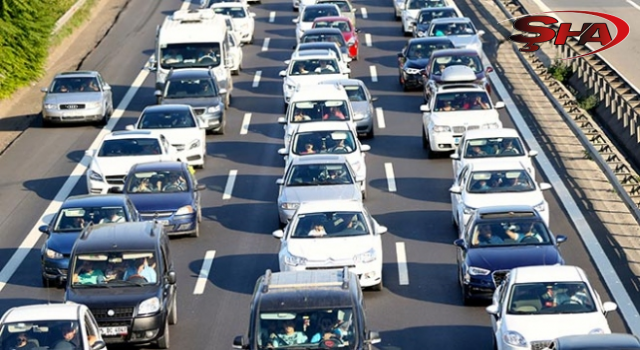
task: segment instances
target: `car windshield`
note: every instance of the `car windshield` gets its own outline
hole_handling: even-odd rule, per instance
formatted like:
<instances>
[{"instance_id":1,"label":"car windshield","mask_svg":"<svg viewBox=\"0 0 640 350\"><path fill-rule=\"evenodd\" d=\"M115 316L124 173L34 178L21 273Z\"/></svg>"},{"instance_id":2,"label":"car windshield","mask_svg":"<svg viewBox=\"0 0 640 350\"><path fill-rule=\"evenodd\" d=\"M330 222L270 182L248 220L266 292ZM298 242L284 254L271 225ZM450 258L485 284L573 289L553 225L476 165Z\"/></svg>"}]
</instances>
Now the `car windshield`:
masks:
<instances>
[{"instance_id":1,"label":"car windshield","mask_svg":"<svg viewBox=\"0 0 640 350\"><path fill-rule=\"evenodd\" d=\"M309 6L304 9L304 12L302 18L302 22L313 22L316 18L323 17L340 16L339 10L329 6L322 6L321 8Z\"/></svg>"},{"instance_id":2,"label":"car windshield","mask_svg":"<svg viewBox=\"0 0 640 350\"><path fill-rule=\"evenodd\" d=\"M536 315L590 313L597 311L594 300L588 287L585 282L550 282L546 283L519 283L514 285L511 290L511 294L509 299L507 313L514 315Z\"/></svg>"},{"instance_id":3,"label":"car windshield","mask_svg":"<svg viewBox=\"0 0 640 350\"><path fill-rule=\"evenodd\" d=\"M158 140L154 138L145 138L135 139L117 139L104 141L98 153L98 157L108 157L149 156L155 156L163 153Z\"/></svg>"},{"instance_id":4,"label":"car windshield","mask_svg":"<svg viewBox=\"0 0 640 350\"><path fill-rule=\"evenodd\" d=\"M298 52L302 52L310 50L331 50L335 55L337 59L337 60L341 61L342 59L342 54L338 46L334 45L330 45L324 46L324 43L322 43L323 46L319 47L309 46L305 44L303 44L299 45ZM310 45L314 45L316 44L312 44Z\"/></svg>"},{"instance_id":5,"label":"car windshield","mask_svg":"<svg viewBox=\"0 0 640 350\"><path fill-rule=\"evenodd\" d=\"M367 101L366 94L363 87L359 85L345 85L344 88L351 102L360 102Z\"/></svg>"},{"instance_id":6,"label":"car windshield","mask_svg":"<svg viewBox=\"0 0 640 350\"><path fill-rule=\"evenodd\" d=\"M464 158L486 158L509 157L519 157L525 155L524 148L519 137L500 137L498 138L487 138L471 139L466 141L463 147L464 151Z\"/></svg>"},{"instance_id":7,"label":"car windshield","mask_svg":"<svg viewBox=\"0 0 640 350\"><path fill-rule=\"evenodd\" d=\"M525 192L534 191L536 187L535 183L526 170L522 169L513 169L515 170L501 171L478 171L470 174L468 184L467 191L470 193L502 193Z\"/></svg>"},{"instance_id":8,"label":"car windshield","mask_svg":"<svg viewBox=\"0 0 640 350\"><path fill-rule=\"evenodd\" d=\"M176 109L165 111L159 110L153 111L144 111L138 126L139 129L165 129L188 128L193 128L197 127L196 122L189 109L183 108L185 109Z\"/></svg>"},{"instance_id":9,"label":"car windshield","mask_svg":"<svg viewBox=\"0 0 640 350\"><path fill-rule=\"evenodd\" d=\"M292 238L329 238L338 237L361 236L368 235L369 233L364 215L360 212L329 212L325 213L302 214L298 216L298 220L295 229L292 234Z\"/></svg>"},{"instance_id":10,"label":"car windshield","mask_svg":"<svg viewBox=\"0 0 640 350\"><path fill-rule=\"evenodd\" d=\"M309 59L305 60L298 60L294 61L289 72L289 76L309 75L330 74L341 74L338 64L336 59Z\"/></svg>"},{"instance_id":11,"label":"car windshield","mask_svg":"<svg viewBox=\"0 0 640 350\"><path fill-rule=\"evenodd\" d=\"M218 92L213 81L209 79L171 79L166 82L165 93L165 99L198 98L209 98L218 96Z\"/></svg>"},{"instance_id":12,"label":"car windshield","mask_svg":"<svg viewBox=\"0 0 640 350\"><path fill-rule=\"evenodd\" d=\"M484 69L481 59L476 55L452 55L446 56L437 57L434 61L432 65L432 74L437 75L441 75L444 70L445 69L451 66L466 66L472 69L476 74L482 72Z\"/></svg>"},{"instance_id":13,"label":"car windshield","mask_svg":"<svg viewBox=\"0 0 640 350\"><path fill-rule=\"evenodd\" d=\"M100 92L99 84L97 79L93 77L78 77L74 78L66 77L64 78L57 78L54 80L50 89L51 93L68 93L91 92Z\"/></svg>"},{"instance_id":14,"label":"car windshield","mask_svg":"<svg viewBox=\"0 0 640 350\"><path fill-rule=\"evenodd\" d=\"M122 206L107 206L103 207L78 207L61 209L57 216L53 230L55 232L75 232L80 231L91 223L96 224L123 222L129 221L129 220Z\"/></svg>"},{"instance_id":15,"label":"car windshield","mask_svg":"<svg viewBox=\"0 0 640 350\"><path fill-rule=\"evenodd\" d=\"M71 270L73 271L72 282L72 288L93 287L103 287L107 288L114 287L142 286L157 283L157 267L155 254L151 251L123 251L121 252L94 252L90 254L85 254L75 255L72 259Z\"/></svg>"},{"instance_id":16,"label":"car windshield","mask_svg":"<svg viewBox=\"0 0 640 350\"><path fill-rule=\"evenodd\" d=\"M298 133L294 138L292 145L292 152L297 155L324 154L348 154L354 152L356 149L356 143L354 135L351 131L317 131L311 132Z\"/></svg>"},{"instance_id":17,"label":"car windshield","mask_svg":"<svg viewBox=\"0 0 640 350\"><path fill-rule=\"evenodd\" d=\"M445 7L446 5L445 1L443 0L409 0L409 1L406 8L409 10L417 10L425 8L440 7Z\"/></svg>"},{"instance_id":18,"label":"car windshield","mask_svg":"<svg viewBox=\"0 0 640 350\"><path fill-rule=\"evenodd\" d=\"M410 60L429 59L433 51L443 49L455 48L452 42L448 42L436 43L431 44L427 43L414 43L408 46L406 53L407 53L407 58Z\"/></svg>"},{"instance_id":19,"label":"car windshield","mask_svg":"<svg viewBox=\"0 0 640 350\"><path fill-rule=\"evenodd\" d=\"M332 100L328 100L326 101L313 101L295 102L293 105L293 111L290 118L292 123L301 123L323 121L346 121L351 120L351 118L348 107L348 101Z\"/></svg>"},{"instance_id":20,"label":"car windshield","mask_svg":"<svg viewBox=\"0 0 640 350\"><path fill-rule=\"evenodd\" d=\"M295 165L290 169L286 184L288 187L309 186L326 186L339 185L354 184L354 180L346 164L329 164Z\"/></svg>"},{"instance_id":21,"label":"car windshield","mask_svg":"<svg viewBox=\"0 0 640 350\"><path fill-rule=\"evenodd\" d=\"M186 180L187 176L181 171L148 171L144 172L137 172L127 177L125 187L127 193L170 193L187 192L189 189L189 185Z\"/></svg>"},{"instance_id":22,"label":"car windshield","mask_svg":"<svg viewBox=\"0 0 640 350\"><path fill-rule=\"evenodd\" d=\"M500 219L479 223L472 229L470 246L475 247L517 246L532 245L551 244L552 241L547 227L543 221L529 218L506 218L501 220Z\"/></svg>"},{"instance_id":23,"label":"car windshield","mask_svg":"<svg viewBox=\"0 0 640 350\"><path fill-rule=\"evenodd\" d=\"M57 349L78 350L85 349L84 345L83 334L79 329L79 325L77 321L67 320L48 320L44 321L34 320L11 323L3 323L0 329L0 349L14 350L12 349Z\"/></svg>"},{"instance_id":24,"label":"car windshield","mask_svg":"<svg viewBox=\"0 0 640 350\"><path fill-rule=\"evenodd\" d=\"M471 23L466 23L443 23L434 25L431 30L430 36L450 36L469 35L473 35L477 33Z\"/></svg>"},{"instance_id":25,"label":"car windshield","mask_svg":"<svg viewBox=\"0 0 640 350\"><path fill-rule=\"evenodd\" d=\"M201 68L218 67L221 63L220 43L213 42L211 43L172 44L167 45L161 49L159 57L161 57L160 64L163 69L180 68Z\"/></svg>"},{"instance_id":26,"label":"car windshield","mask_svg":"<svg viewBox=\"0 0 640 350\"><path fill-rule=\"evenodd\" d=\"M351 13L351 7L348 1L342 1L330 0L328 1L323 1L320 3L325 4L335 4L339 8L342 13Z\"/></svg>"},{"instance_id":27,"label":"car windshield","mask_svg":"<svg viewBox=\"0 0 640 350\"><path fill-rule=\"evenodd\" d=\"M351 32L351 27L348 21L318 21L314 23L314 28L334 28L338 29L342 32L344 33Z\"/></svg>"},{"instance_id":28,"label":"car windshield","mask_svg":"<svg viewBox=\"0 0 640 350\"><path fill-rule=\"evenodd\" d=\"M484 91L470 91L466 92L460 92L440 93L436 95L435 108L436 112L456 111L465 110L487 110L492 108L488 94Z\"/></svg>"},{"instance_id":29,"label":"car windshield","mask_svg":"<svg viewBox=\"0 0 640 350\"><path fill-rule=\"evenodd\" d=\"M213 8L214 12L218 14L227 15L233 18L246 18L247 16L245 9L241 7L215 7L217 8Z\"/></svg>"},{"instance_id":30,"label":"car windshield","mask_svg":"<svg viewBox=\"0 0 640 350\"><path fill-rule=\"evenodd\" d=\"M346 46L346 42L344 41L344 37L339 32L334 34L308 34L304 35L301 39L301 43L322 42L332 42L337 43L339 47Z\"/></svg>"},{"instance_id":31,"label":"car windshield","mask_svg":"<svg viewBox=\"0 0 640 350\"><path fill-rule=\"evenodd\" d=\"M295 347L295 349L311 349L324 348L354 350L358 341L355 316L351 308L324 308L297 310L268 310L262 309L258 317L255 338L259 349L285 349Z\"/></svg>"},{"instance_id":32,"label":"car windshield","mask_svg":"<svg viewBox=\"0 0 640 350\"><path fill-rule=\"evenodd\" d=\"M434 10L421 12L419 17L417 23L422 24L426 24L430 23L433 19L442 18L453 18L458 17L456 12L452 9L445 9L441 10Z\"/></svg>"}]
</instances>

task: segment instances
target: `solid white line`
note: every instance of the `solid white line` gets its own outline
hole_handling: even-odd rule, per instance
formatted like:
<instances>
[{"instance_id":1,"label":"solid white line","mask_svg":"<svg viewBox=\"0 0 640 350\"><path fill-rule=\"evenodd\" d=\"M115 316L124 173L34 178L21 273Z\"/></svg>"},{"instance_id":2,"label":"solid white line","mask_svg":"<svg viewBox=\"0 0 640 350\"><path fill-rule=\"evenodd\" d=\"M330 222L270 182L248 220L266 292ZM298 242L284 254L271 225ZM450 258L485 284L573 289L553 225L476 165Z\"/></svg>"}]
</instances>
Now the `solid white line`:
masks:
<instances>
[{"instance_id":1,"label":"solid white line","mask_svg":"<svg viewBox=\"0 0 640 350\"><path fill-rule=\"evenodd\" d=\"M382 108L380 107L375 108L377 119L378 124L378 128L382 129L386 127L384 116L384 112Z\"/></svg>"},{"instance_id":2,"label":"solid white line","mask_svg":"<svg viewBox=\"0 0 640 350\"><path fill-rule=\"evenodd\" d=\"M363 19L367 19L368 17L367 9L365 8L361 8L361 12L362 16Z\"/></svg>"},{"instance_id":3,"label":"solid white line","mask_svg":"<svg viewBox=\"0 0 640 350\"><path fill-rule=\"evenodd\" d=\"M385 168L386 178L387 178L388 188L389 192L396 192L397 190L395 178L394 171L392 163L388 162L384 164Z\"/></svg>"},{"instance_id":4,"label":"solid white line","mask_svg":"<svg viewBox=\"0 0 640 350\"><path fill-rule=\"evenodd\" d=\"M270 38L265 38L263 44L262 48L262 52L268 51L269 44L270 42Z\"/></svg>"},{"instance_id":5,"label":"solid white line","mask_svg":"<svg viewBox=\"0 0 640 350\"><path fill-rule=\"evenodd\" d=\"M365 42L367 47L371 47L372 45L372 39L371 34L367 33L365 35Z\"/></svg>"},{"instance_id":6,"label":"solid white line","mask_svg":"<svg viewBox=\"0 0 640 350\"><path fill-rule=\"evenodd\" d=\"M263 71L257 71L255 74L252 86L253 88L257 88L259 85L262 72Z\"/></svg>"},{"instance_id":7,"label":"solid white line","mask_svg":"<svg viewBox=\"0 0 640 350\"><path fill-rule=\"evenodd\" d=\"M409 279L406 254L405 243L403 242L396 242L396 249L398 269L399 281L399 285L409 285Z\"/></svg>"},{"instance_id":8,"label":"solid white line","mask_svg":"<svg viewBox=\"0 0 640 350\"><path fill-rule=\"evenodd\" d=\"M245 115L244 115L240 131L241 136L242 135L246 135L248 132L249 127L252 114L250 113L245 113Z\"/></svg>"},{"instance_id":9,"label":"solid white line","mask_svg":"<svg viewBox=\"0 0 640 350\"><path fill-rule=\"evenodd\" d=\"M630 0L626 0L627 4L628 3L632 6L638 10L640 10L640 6L632 1Z\"/></svg>"},{"instance_id":10,"label":"solid white line","mask_svg":"<svg viewBox=\"0 0 640 350\"><path fill-rule=\"evenodd\" d=\"M73 170L65 182L34 227L29 232L23 241L0 272L0 292L2 291L26 257L32 250L42 234L37 228L44 222L45 218L58 212L61 206L86 171L91 157L84 156L79 163ZM103 128L88 149L96 149L104 137L111 132L118 122L142 85L149 74L149 70L143 69L138 75L123 98L111 117L107 125Z\"/></svg>"},{"instance_id":11,"label":"solid white line","mask_svg":"<svg viewBox=\"0 0 640 350\"><path fill-rule=\"evenodd\" d=\"M210 271L215 255L216 251L214 250L210 250L206 252L203 262L194 290L193 295L199 295L203 294L208 278Z\"/></svg>"},{"instance_id":12,"label":"solid white line","mask_svg":"<svg viewBox=\"0 0 640 350\"><path fill-rule=\"evenodd\" d=\"M269 19L269 23L274 23L275 21L276 13L277 12L274 11L270 12Z\"/></svg>"},{"instance_id":13,"label":"solid white line","mask_svg":"<svg viewBox=\"0 0 640 350\"><path fill-rule=\"evenodd\" d=\"M375 66L370 66L370 69L369 67L372 82L377 82L378 80L377 74L377 70Z\"/></svg>"},{"instance_id":14,"label":"solid white line","mask_svg":"<svg viewBox=\"0 0 640 350\"><path fill-rule=\"evenodd\" d=\"M224 191L222 199L227 200L231 198L233 189L237 175L238 171L236 170L230 170L227 182Z\"/></svg>"},{"instance_id":15,"label":"solid white line","mask_svg":"<svg viewBox=\"0 0 640 350\"><path fill-rule=\"evenodd\" d=\"M191 4L192 3L188 0L185 0L182 4L180 8L180 10L185 10L189 8Z\"/></svg>"}]
</instances>

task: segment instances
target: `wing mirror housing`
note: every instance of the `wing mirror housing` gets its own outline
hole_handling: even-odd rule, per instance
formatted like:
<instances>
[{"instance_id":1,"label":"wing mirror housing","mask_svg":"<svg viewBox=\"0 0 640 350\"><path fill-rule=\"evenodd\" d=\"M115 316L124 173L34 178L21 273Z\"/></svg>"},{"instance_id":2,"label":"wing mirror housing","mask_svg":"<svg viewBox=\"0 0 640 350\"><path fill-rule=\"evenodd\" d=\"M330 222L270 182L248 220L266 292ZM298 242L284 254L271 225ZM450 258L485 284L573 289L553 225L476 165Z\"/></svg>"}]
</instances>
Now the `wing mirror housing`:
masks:
<instances>
[{"instance_id":1,"label":"wing mirror housing","mask_svg":"<svg viewBox=\"0 0 640 350\"><path fill-rule=\"evenodd\" d=\"M280 124L284 124L283 125L287 123L286 120L286 118L284 117L279 117L277 121L279 125Z\"/></svg>"},{"instance_id":2,"label":"wing mirror housing","mask_svg":"<svg viewBox=\"0 0 640 350\"><path fill-rule=\"evenodd\" d=\"M275 238L280 239L284 237L284 231L282 230L277 230L272 232L272 236Z\"/></svg>"},{"instance_id":3,"label":"wing mirror housing","mask_svg":"<svg viewBox=\"0 0 640 350\"><path fill-rule=\"evenodd\" d=\"M375 331L368 331L367 334L365 342L369 344L376 344L381 342L381 338L379 332Z\"/></svg>"},{"instance_id":4,"label":"wing mirror housing","mask_svg":"<svg viewBox=\"0 0 640 350\"><path fill-rule=\"evenodd\" d=\"M195 191L202 191L206 189L206 186L203 184L198 184L195 189Z\"/></svg>"},{"instance_id":5,"label":"wing mirror housing","mask_svg":"<svg viewBox=\"0 0 640 350\"><path fill-rule=\"evenodd\" d=\"M376 232L379 236L380 235L384 234L388 232L388 227L380 225L376 225Z\"/></svg>"},{"instance_id":6,"label":"wing mirror housing","mask_svg":"<svg viewBox=\"0 0 640 350\"><path fill-rule=\"evenodd\" d=\"M421 105L420 107L420 111L423 112L430 112L430 108L429 105L425 104L426 105Z\"/></svg>"},{"instance_id":7,"label":"wing mirror housing","mask_svg":"<svg viewBox=\"0 0 640 350\"><path fill-rule=\"evenodd\" d=\"M130 125L132 124L128 125L124 128L128 131L130 131L135 130L135 129L134 125Z\"/></svg>"},{"instance_id":8,"label":"wing mirror housing","mask_svg":"<svg viewBox=\"0 0 640 350\"><path fill-rule=\"evenodd\" d=\"M501 109L505 107L505 103L502 101L500 101L496 103L495 106L496 109Z\"/></svg>"},{"instance_id":9,"label":"wing mirror housing","mask_svg":"<svg viewBox=\"0 0 640 350\"><path fill-rule=\"evenodd\" d=\"M111 86L107 84L106 83L103 87L103 90L106 91L111 91Z\"/></svg>"},{"instance_id":10,"label":"wing mirror housing","mask_svg":"<svg viewBox=\"0 0 640 350\"><path fill-rule=\"evenodd\" d=\"M568 237L564 235L557 235L556 238L556 242L557 244L561 244L567 241Z\"/></svg>"},{"instance_id":11,"label":"wing mirror housing","mask_svg":"<svg viewBox=\"0 0 640 350\"><path fill-rule=\"evenodd\" d=\"M288 153L286 148L281 148L278 150L278 154L282 156L286 156Z\"/></svg>"},{"instance_id":12,"label":"wing mirror housing","mask_svg":"<svg viewBox=\"0 0 640 350\"><path fill-rule=\"evenodd\" d=\"M39 90L44 93L48 92L48 88L47 87L43 87Z\"/></svg>"},{"instance_id":13,"label":"wing mirror housing","mask_svg":"<svg viewBox=\"0 0 640 350\"><path fill-rule=\"evenodd\" d=\"M460 158L459 154L455 153L454 153L450 155L450 159L455 160L460 160Z\"/></svg>"},{"instance_id":14,"label":"wing mirror housing","mask_svg":"<svg viewBox=\"0 0 640 350\"><path fill-rule=\"evenodd\" d=\"M48 225L43 225L39 226L38 230L42 233L49 235L50 234L49 227Z\"/></svg>"},{"instance_id":15,"label":"wing mirror housing","mask_svg":"<svg viewBox=\"0 0 640 350\"><path fill-rule=\"evenodd\" d=\"M538 151L534 150L530 150L528 153L528 156L531 157L536 157L538 155Z\"/></svg>"},{"instance_id":16,"label":"wing mirror housing","mask_svg":"<svg viewBox=\"0 0 640 350\"><path fill-rule=\"evenodd\" d=\"M369 145L361 145L361 152L369 152L371 150L371 146Z\"/></svg>"},{"instance_id":17,"label":"wing mirror housing","mask_svg":"<svg viewBox=\"0 0 640 350\"><path fill-rule=\"evenodd\" d=\"M462 190L460 187L461 186L453 185L449 190L450 193L455 194L461 194Z\"/></svg>"},{"instance_id":18,"label":"wing mirror housing","mask_svg":"<svg viewBox=\"0 0 640 350\"><path fill-rule=\"evenodd\" d=\"M344 74L351 74L351 70L350 68L346 68L344 71Z\"/></svg>"},{"instance_id":19,"label":"wing mirror housing","mask_svg":"<svg viewBox=\"0 0 640 350\"><path fill-rule=\"evenodd\" d=\"M453 242L455 246L456 246L462 249L462 250L466 250L467 247L466 246L464 239L458 239Z\"/></svg>"},{"instance_id":20,"label":"wing mirror housing","mask_svg":"<svg viewBox=\"0 0 640 350\"><path fill-rule=\"evenodd\" d=\"M235 349L247 349L248 347L248 343L245 338L244 336L239 335L234 338L232 346Z\"/></svg>"},{"instance_id":21,"label":"wing mirror housing","mask_svg":"<svg viewBox=\"0 0 640 350\"><path fill-rule=\"evenodd\" d=\"M106 344L105 341L101 340L95 340L91 345L91 349L94 350L101 350L106 348Z\"/></svg>"},{"instance_id":22,"label":"wing mirror housing","mask_svg":"<svg viewBox=\"0 0 640 350\"><path fill-rule=\"evenodd\" d=\"M485 71L487 74L490 73L494 72L494 69L491 67L487 67Z\"/></svg>"},{"instance_id":23,"label":"wing mirror housing","mask_svg":"<svg viewBox=\"0 0 640 350\"><path fill-rule=\"evenodd\" d=\"M291 61L292 60L286 60L285 59L284 64L289 65Z\"/></svg>"},{"instance_id":24,"label":"wing mirror housing","mask_svg":"<svg viewBox=\"0 0 640 350\"><path fill-rule=\"evenodd\" d=\"M158 98L162 97L162 91L160 90L155 90L154 92L154 96Z\"/></svg>"},{"instance_id":25,"label":"wing mirror housing","mask_svg":"<svg viewBox=\"0 0 640 350\"><path fill-rule=\"evenodd\" d=\"M373 97L372 96L371 101L374 102L378 101L378 97Z\"/></svg>"},{"instance_id":26,"label":"wing mirror housing","mask_svg":"<svg viewBox=\"0 0 640 350\"><path fill-rule=\"evenodd\" d=\"M399 58L403 58L404 56L402 52L398 52L400 53L397 53L397 57Z\"/></svg>"},{"instance_id":27,"label":"wing mirror housing","mask_svg":"<svg viewBox=\"0 0 640 350\"><path fill-rule=\"evenodd\" d=\"M548 190L552 188L552 185L548 183L543 183L545 182L541 183L540 184L539 186L541 191Z\"/></svg>"},{"instance_id":28,"label":"wing mirror housing","mask_svg":"<svg viewBox=\"0 0 640 350\"><path fill-rule=\"evenodd\" d=\"M90 157L94 157L96 153L96 150L86 150L85 153L86 156Z\"/></svg>"},{"instance_id":29,"label":"wing mirror housing","mask_svg":"<svg viewBox=\"0 0 640 350\"><path fill-rule=\"evenodd\" d=\"M170 270L167 275L167 282L170 284L175 284L177 283L177 279L175 271L171 270Z\"/></svg>"},{"instance_id":30,"label":"wing mirror housing","mask_svg":"<svg viewBox=\"0 0 640 350\"><path fill-rule=\"evenodd\" d=\"M281 178L276 180L276 184L281 186L282 185L284 184L284 179Z\"/></svg>"},{"instance_id":31,"label":"wing mirror housing","mask_svg":"<svg viewBox=\"0 0 640 350\"><path fill-rule=\"evenodd\" d=\"M483 30L479 30L477 33L478 36L483 36L485 33L485 31Z\"/></svg>"},{"instance_id":32,"label":"wing mirror housing","mask_svg":"<svg viewBox=\"0 0 640 350\"><path fill-rule=\"evenodd\" d=\"M297 18L293 19L292 18L292 23L296 23L296 25L299 21L299 19Z\"/></svg>"},{"instance_id":33,"label":"wing mirror housing","mask_svg":"<svg viewBox=\"0 0 640 350\"><path fill-rule=\"evenodd\" d=\"M286 78L286 71L284 70L279 72L279 76L284 78L285 76Z\"/></svg>"},{"instance_id":34,"label":"wing mirror housing","mask_svg":"<svg viewBox=\"0 0 640 350\"><path fill-rule=\"evenodd\" d=\"M609 312L613 312L614 311L618 308L616 303L609 301L603 303L603 307L604 315L606 316Z\"/></svg>"},{"instance_id":35,"label":"wing mirror housing","mask_svg":"<svg viewBox=\"0 0 640 350\"><path fill-rule=\"evenodd\" d=\"M256 17L256 13L250 13L250 17L255 18Z\"/></svg>"},{"instance_id":36,"label":"wing mirror housing","mask_svg":"<svg viewBox=\"0 0 640 350\"><path fill-rule=\"evenodd\" d=\"M226 95L228 92L228 90L224 88L222 88L219 90L219 94L222 95Z\"/></svg>"},{"instance_id":37,"label":"wing mirror housing","mask_svg":"<svg viewBox=\"0 0 640 350\"><path fill-rule=\"evenodd\" d=\"M493 315L498 315L498 306L494 304L487 306L486 309L485 309L488 314Z\"/></svg>"}]
</instances>

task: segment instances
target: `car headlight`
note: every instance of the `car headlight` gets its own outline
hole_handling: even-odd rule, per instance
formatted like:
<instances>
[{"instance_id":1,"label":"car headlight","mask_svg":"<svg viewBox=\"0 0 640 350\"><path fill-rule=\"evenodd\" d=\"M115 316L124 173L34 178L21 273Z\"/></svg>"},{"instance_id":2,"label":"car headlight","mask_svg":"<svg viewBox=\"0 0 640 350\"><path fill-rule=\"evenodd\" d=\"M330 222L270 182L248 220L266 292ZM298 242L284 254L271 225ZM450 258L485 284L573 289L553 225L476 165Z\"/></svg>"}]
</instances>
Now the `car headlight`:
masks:
<instances>
[{"instance_id":1,"label":"car headlight","mask_svg":"<svg viewBox=\"0 0 640 350\"><path fill-rule=\"evenodd\" d=\"M207 113L216 113L220 111L221 110L221 106L219 105L217 106L212 106L207 109Z\"/></svg>"},{"instance_id":2,"label":"car headlight","mask_svg":"<svg viewBox=\"0 0 640 350\"><path fill-rule=\"evenodd\" d=\"M61 259L64 257L63 254L60 253L54 250L50 249L47 248L45 251L45 256L50 259Z\"/></svg>"},{"instance_id":3,"label":"car headlight","mask_svg":"<svg viewBox=\"0 0 640 350\"><path fill-rule=\"evenodd\" d=\"M447 132L451 132L451 128L450 126L442 125L435 125L432 127L432 131L436 133Z\"/></svg>"},{"instance_id":4,"label":"car headlight","mask_svg":"<svg viewBox=\"0 0 640 350\"><path fill-rule=\"evenodd\" d=\"M544 211L545 211L546 207L545 203L544 201L534 206L534 209L539 212Z\"/></svg>"},{"instance_id":5,"label":"car headlight","mask_svg":"<svg viewBox=\"0 0 640 350\"><path fill-rule=\"evenodd\" d=\"M420 73L420 69L412 68L404 68L405 73L408 74L413 75L418 74Z\"/></svg>"},{"instance_id":6,"label":"car headlight","mask_svg":"<svg viewBox=\"0 0 640 350\"><path fill-rule=\"evenodd\" d=\"M410 25L412 21L415 21L415 18L411 16L407 16L406 21L409 22Z\"/></svg>"},{"instance_id":7,"label":"car headlight","mask_svg":"<svg viewBox=\"0 0 640 350\"><path fill-rule=\"evenodd\" d=\"M145 314L149 314L154 313L160 310L160 301L158 297L152 297L142 302L138 307L138 315Z\"/></svg>"},{"instance_id":8,"label":"car headlight","mask_svg":"<svg viewBox=\"0 0 640 350\"><path fill-rule=\"evenodd\" d=\"M490 270L477 267L470 266L469 268L468 266L467 272L469 275L478 276L484 276L489 275L491 271Z\"/></svg>"},{"instance_id":9,"label":"car headlight","mask_svg":"<svg viewBox=\"0 0 640 350\"><path fill-rule=\"evenodd\" d=\"M245 22L246 23L242 23L240 26L240 28L245 30L249 28L249 24Z\"/></svg>"},{"instance_id":10,"label":"car headlight","mask_svg":"<svg viewBox=\"0 0 640 350\"><path fill-rule=\"evenodd\" d=\"M100 102L90 102L85 105L85 108L89 109L94 108L98 108L100 107L102 103Z\"/></svg>"},{"instance_id":11,"label":"car headlight","mask_svg":"<svg viewBox=\"0 0 640 350\"><path fill-rule=\"evenodd\" d=\"M44 109L57 109L57 104L46 103L42 106L44 106Z\"/></svg>"},{"instance_id":12,"label":"car headlight","mask_svg":"<svg viewBox=\"0 0 640 350\"><path fill-rule=\"evenodd\" d=\"M418 37L423 37L425 36L425 32L423 31L418 31L417 34Z\"/></svg>"},{"instance_id":13,"label":"car headlight","mask_svg":"<svg viewBox=\"0 0 640 350\"><path fill-rule=\"evenodd\" d=\"M95 181L104 182L103 176L97 172L93 170L89 170L89 177L90 179Z\"/></svg>"},{"instance_id":14,"label":"car headlight","mask_svg":"<svg viewBox=\"0 0 640 350\"><path fill-rule=\"evenodd\" d=\"M498 129L500 128L499 123L495 122L497 123L489 123L483 124L481 125L481 129Z\"/></svg>"},{"instance_id":15,"label":"car headlight","mask_svg":"<svg viewBox=\"0 0 640 350\"><path fill-rule=\"evenodd\" d=\"M307 261L307 259L305 258L289 254L290 255L285 255L284 259L284 263L288 265L295 266L306 265Z\"/></svg>"},{"instance_id":16,"label":"car headlight","mask_svg":"<svg viewBox=\"0 0 640 350\"><path fill-rule=\"evenodd\" d=\"M526 347L527 345L526 339L519 333L514 331L507 331L503 336L503 341L508 344L511 345L519 347Z\"/></svg>"},{"instance_id":17,"label":"car headlight","mask_svg":"<svg viewBox=\"0 0 640 350\"><path fill-rule=\"evenodd\" d=\"M287 210L294 210L298 209L299 205L299 203L286 202L281 204L281 208Z\"/></svg>"},{"instance_id":18,"label":"car headlight","mask_svg":"<svg viewBox=\"0 0 640 350\"><path fill-rule=\"evenodd\" d=\"M194 140L193 140L190 145L189 150L194 149L201 146L201 141L198 139Z\"/></svg>"},{"instance_id":19,"label":"car headlight","mask_svg":"<svg viewBox=\"0 0 640 350\"><path fill-rule=\"evenodd\" d=\"M296 89L296 84L295 84L288 82L286 83L285 84L285 89L289 92L291 92Z\"/></svg>"},{"instance_id":20,"label":"car headlight","mask_svg":"<svg viewBox=\"0 0 640 350\"><path fill-rule=\"evenodd\" d=\"M603 334L606 332L601 328L596 328L592 330L588 333L591 334Z\"/></svg>"},{"instance_id":21,"label":"car headlight","mask_svg":"<svg viewBox=\"0 0 640 350\"><path fill-rule=\"evenodd\" d=\"M376 260L377 259L377 255L375 250L372 247L371 249L363 253L355 255L353 259L355 263L368 263Z\"/></svg>"},{"instance_id":22,"label":"car headlight","mask_svg":"<svg viewBox=\"0 0 640 350\"><path fill-rule=\"evenodd\" d=\"M366 115L367 114L361 113L355 113L354 116L354 120L361 120L365 119Z\"/></svg>"},{"instance_id":23,"label":"car headlight","mask_svg":"<svg viewBox=\"0 0 640 350\"><path fill-rule=\"evenodd\" d=\"M470 207L465 205L463 211L463 213L467 215L471 215L475 213L476 209L477 208Z\"/></svg>"},{"instance_id":24,"label":"car headlight","mask_svg":"<svg viewBox=\"0 0 640 350\"><path fill-rule=\"evenodd\" d=\"M185 215L194 213L194 209L193 206L189 205L185 206L184 206L178 209L175 214L177 216L181 215Z\"/></svg>"}]
</instances>

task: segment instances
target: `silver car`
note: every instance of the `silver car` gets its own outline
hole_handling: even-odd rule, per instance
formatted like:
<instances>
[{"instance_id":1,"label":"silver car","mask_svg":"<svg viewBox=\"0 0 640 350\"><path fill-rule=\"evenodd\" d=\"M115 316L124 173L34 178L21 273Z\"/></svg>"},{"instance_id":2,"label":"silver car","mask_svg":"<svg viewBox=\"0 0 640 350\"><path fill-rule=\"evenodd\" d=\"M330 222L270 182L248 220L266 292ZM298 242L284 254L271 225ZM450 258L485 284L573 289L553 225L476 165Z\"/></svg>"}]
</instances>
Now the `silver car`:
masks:
<instances>
[{"instance_id":1,"label":"silver car","mask_svg":"<svg viewBox=\"0 0 640 350\"><path fill-rule=\"evenodd\" d=\"M375 137L374 126L374 109L373 102L377 101L377 97L372 97L364 82L358 79L341 79L337 80L326 81L322 84L338 84L344 87L349 97L350 103L354 112L354 120L356 123L357 133L364 136L369 139Z\"/></svg>"},{"instance_id":2,"label":"silver car","mask_svg":"<svg viewBox=\"0 0 640 350\"><path fill-rule=\"evenodd\" d=\"M285 172L284 177L275 181L280 187L279 195L277 203L280 223L284 227L292 217L302 202L309 202L339 200L353 200L363 202L362 194L354 172L346 158L341 155L319 155L312 157L303 157L292 160Z\"/></svg>"},{"instance_id":3,"label":"silver car","mask_svg":"<svg viewBox=\"0 0 640 350\"><path fill-rule=\"evenodd\" d=\"M482 30L477 30L470 18L462 17L460 18L439 18L432 20L426 36L445 36L452 41L456 48L469 49L475 50L480 55L478 56L483 57L483 45L481 37L485 32Z\"/></svg>"},{"instance_id":4,"label":"silver car","mask_svg":"<svg viewBox=\"0 0 640 350\"><path fill-rule=\"evenodd\" d=\"M57 74L48 88L43 88L40 90L46 94L43 99L41 112L44 127L53 123L94 122L99 122L106 124L113 111L113 105L111 88L103 79L99 72L93 71L76 71L74 72L65 72Z\"/></svg>"}]
</instances>

